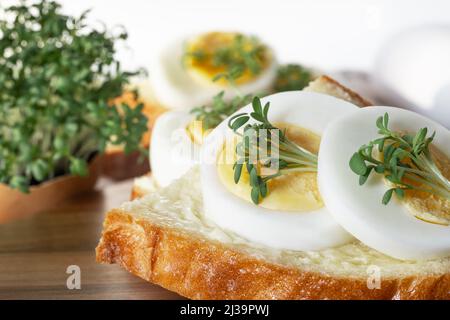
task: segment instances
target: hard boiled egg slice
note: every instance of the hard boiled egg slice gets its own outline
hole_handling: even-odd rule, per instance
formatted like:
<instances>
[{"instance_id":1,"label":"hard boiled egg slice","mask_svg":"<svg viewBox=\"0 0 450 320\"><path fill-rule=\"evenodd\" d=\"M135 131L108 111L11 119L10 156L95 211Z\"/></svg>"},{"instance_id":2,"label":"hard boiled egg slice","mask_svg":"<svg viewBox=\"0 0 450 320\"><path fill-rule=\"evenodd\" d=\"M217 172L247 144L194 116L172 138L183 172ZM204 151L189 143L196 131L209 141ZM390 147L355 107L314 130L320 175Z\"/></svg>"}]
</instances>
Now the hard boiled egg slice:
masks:
<instances>
[{"instance_id":1,"label":"hard boiled egg slice","mask_svg":"<svg viewBox=\"0 0 450 320\"><path fill-rule=\"evenodd\" d=\"M226 119L207 136L202 148L201 176L205 215L221 227L234 232L256 243L276 248L295 250L318 250L347 243L353 239L331 216L323 206L320 195L317 190L317 182L314 173L309 172L302 174L288 174L273 180L274 184L269 184L269 194L258 206L251 202L245 181L234 184L232 175L233 158L224 163L218 163L219 157L224 154L224 142L233 140L235 133L228 128ZM320 137L328 124L341 115L358 108L354 105L330 96L309 92L294 91L275 94L261 99L263 104L270 101L269 119L285 128L287 136L312 152L318 149ZM251 112L253 106L249 105L237 112Z\"/></svg>"},{"instance_id":2,"label":"hard boiled egg slice","mask_svg":"<svg viewBox=\"0 0 450 320\"><path fill-rule=\"evenodd\" d=\"M159 102L169 108L187 109L203 105L211 101L211 97L221 90L225 91L225 98L229 99L236 95L237 89L241 95L252 93L258 94L270 89L276 76L277 63L271 49L260 41L252 37L233 32L211 32L188 38L180 39L163 47L152 62L150 78L151 85ZM227 70L213 58L213 53L218 51L219 49L240 59L243 52L258 51L257 58L260 69L256 74L247 69L235 81L236 88L232 88L229 82L222 78L213 82L213 78ZM242 51L232 49L237 38L242 39Z\"/></svg>"},{"instance_id":3,"label":"hard boiled egg slice","mask_svg":"<svg viewBox=\"0 0 450 320\"><path fill-rule=\"evenodd\" d=\"M174 180L180 177L199 160L200 151L200 147L203 137L206 133L202 130L202 123L199 121L194 121L194 116L187 111L178 110L180 111L168 111L158 117L152 130L152 134L150 146L150 163L152 174L158 186L163 187L168 185Z\"/></svg>"},{"instance_id":4,"label":"hard boiled egg slice","mask_svg":"<svg viewBox=\"0 0 450 320\"><path fill-rule=\"evenodd\" d=\"M413 112L393 107L370 107L346 114L328 126L322 137L321 147L319 152L318 175L320 191L325 204L335 219L351 234L370 247L397 259L431 259L450 255L450 226L428 222L427 214L440 215L441 219L450 218L449 202L428 196L423 200L407 191L404 200L392 199L386 206L380 202L388 187L381 176L371 176L363 186L359 186L358 178L349 168L349 160L359 147L379 137L375 123L377 118L387 112L389 116L391 129L400 132L417 132L420 128L427 127L430 132L436 131L433 145L441 150L440 165L444 164L448 176L448 158L450 154L450 132L437 123Z\"/></svg>"}]
</instances>

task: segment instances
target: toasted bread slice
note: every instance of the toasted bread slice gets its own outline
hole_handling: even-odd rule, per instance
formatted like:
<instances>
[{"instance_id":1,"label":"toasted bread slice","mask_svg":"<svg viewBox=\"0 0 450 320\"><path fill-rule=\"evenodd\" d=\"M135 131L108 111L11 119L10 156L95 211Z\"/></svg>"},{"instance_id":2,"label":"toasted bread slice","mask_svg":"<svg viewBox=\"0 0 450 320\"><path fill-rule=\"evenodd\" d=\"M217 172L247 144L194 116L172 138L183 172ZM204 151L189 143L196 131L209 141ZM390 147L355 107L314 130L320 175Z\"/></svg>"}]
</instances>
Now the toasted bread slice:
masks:
<instances>
[{"instance_id":1,"label":"toasted bread slice","mask_svg":"<svg viewBox=\"0 0 450 320\"><path fill-rule=\"evenodd\" d=\"M143 197L145 195L149 193L157 190L158 188L156 181L152 178L151 173L147 173L147 174L140 177L134 179L134 182L132 187L130 199L133 200L137 198Z\"/></svg>"},{"instance_id":2,"label":"toasted bread slice","mask_svg":"<svg viewBox=\"0 0 450 320\"><path fill-rule=\"evenodd\" d=\"M220 229L202 215L198 168L194 168L182 178L166 188L158 188L149 174L136 179L131 198L140 198L111 211L106 216L102 237L97 248L97 260L102 263L117 263L135 275L192 299L450 299L450 258L431 261L402 261L390 258L357 242L340 247L316 252L300 252L272 249L249 242L230 232ZM310 84L306 90L326 93L351 102L361 107L372 104L325 75Z\"/></svg>"},{"instance_id":3,"label":"toasted bread slice","mask_svg":"<svg viewBox=\"0 0 450 320\"><path fill-rule=\"evenodd\" d=\"M192 299L450 299L450 258L428 261L402 261L391 258L369 248L357 241L340 247L314 252L303 252L272 249L251 243L228 231L223 230L203 216L198 168L193 168L189 173L166 188L159 189L109 212L105 219L102 237L97 248L97 261L103 263L118 263L130 272L144 279Z\"/></svg>"}]
</instances>

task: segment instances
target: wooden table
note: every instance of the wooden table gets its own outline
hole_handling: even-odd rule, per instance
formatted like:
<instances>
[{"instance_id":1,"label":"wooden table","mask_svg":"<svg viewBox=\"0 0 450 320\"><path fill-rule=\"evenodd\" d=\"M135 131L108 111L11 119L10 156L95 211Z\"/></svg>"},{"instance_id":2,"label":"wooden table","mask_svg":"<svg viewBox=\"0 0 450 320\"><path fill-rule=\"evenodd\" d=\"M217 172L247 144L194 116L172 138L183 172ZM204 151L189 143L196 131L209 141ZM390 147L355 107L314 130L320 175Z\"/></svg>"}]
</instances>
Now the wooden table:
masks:
<instances>
[{"instance_id":1,"label":"wooden table","mask_svg":"<svg viewBox=\"0 0 450 320\"><path fill-rule=\"evenodd\" d=\"M54 210L27 218L0 225L0 299L177 299L179 296L158 286L150 284L139 278L132 275L116 265L100 265L95 262L95 249L101 233L101 227L105 212L125 201L129 198L132 180L118 183L110 183L103 180L97 188L103 190L75 197ZM80 267L81 273L81 290L69 290L66 285L67 277L66 270L69 265L76 265Z\"/></svg>"}]
</instances>

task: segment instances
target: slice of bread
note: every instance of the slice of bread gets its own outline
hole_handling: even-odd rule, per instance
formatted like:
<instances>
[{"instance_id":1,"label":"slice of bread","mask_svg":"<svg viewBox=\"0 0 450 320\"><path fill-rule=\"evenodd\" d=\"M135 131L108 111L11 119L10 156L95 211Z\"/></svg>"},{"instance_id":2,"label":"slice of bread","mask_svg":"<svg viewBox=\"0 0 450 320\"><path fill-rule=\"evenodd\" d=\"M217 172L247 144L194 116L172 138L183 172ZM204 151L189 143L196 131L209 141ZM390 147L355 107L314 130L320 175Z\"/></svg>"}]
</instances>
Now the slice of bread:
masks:
<instances>
[{"instance_id":1,"label":"slice of bread","mask_svg":"<svg viewBox=\"0 0 450 320\"><path fill-rule=\"evenodd\" d=\"M195 167L183 177L166 188L158 188L149 175L136 179L132 194L132 198L141 198L124 204L120 208L109 211L105 219L102 237L96 250L98 263L118 263L135 275L192 299L450 299L450 258L428 261L401 261L388 257L357 242L336 248L315 252L303 252L271 249L245 240L233 233L219 228L203 216L198 167ZM308 89L333 95L363 107L371 103L324 75L311 83Z\"/></svg>"},{"instance_id":2,"label":"slice of bread","mask_svg":"<svg viewBox=\"0 0 450 320\"><path fill-rule=\"evenodd\" d=\"M199 176L199 169L195 167L183 177L169 186L150 193L142 198L126 203L108 213L104 223L103 235L97 248L97 260L102 263L118 263L130 272L144 279L192 299L450 299L450 258L430 261L402 261L391 258L369 248L357 241L340 247L314 252L303 252L272 249L251 243L228 231L221 229L203 216Z\"/></svg>"}]
</instances>

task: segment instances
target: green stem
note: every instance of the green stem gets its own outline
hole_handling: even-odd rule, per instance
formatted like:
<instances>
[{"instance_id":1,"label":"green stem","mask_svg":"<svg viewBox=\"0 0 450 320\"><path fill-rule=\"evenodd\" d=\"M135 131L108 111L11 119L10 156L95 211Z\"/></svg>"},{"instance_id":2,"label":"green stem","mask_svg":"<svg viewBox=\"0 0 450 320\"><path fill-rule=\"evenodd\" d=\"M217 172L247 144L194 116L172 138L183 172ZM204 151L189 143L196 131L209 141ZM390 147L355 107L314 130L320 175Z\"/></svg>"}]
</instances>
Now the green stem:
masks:
<instances>
[{"instance_id":1,"label":"green stem","mask_svg":"<svg viewBox=\"0 0 450 320\"><path fill-rule=\"evenodd\" d=\"M434 175L427 172L422 171L417 169L410 168L399 166L395 166L396 169L399 170L401 169L407 172L413 173L427 178L432 179L434 178ZM369 157L363 156L364 160L369 162L375 165L385 165L385 163L371 157ZM391 166L386 169L391 170L389 169L393 167Z\"/></svg>"},{"instance_id":2,"label":"green stem","mask_svg":"<svg viewBox=\"0 0 450 320\"><path fill-rule=\"evenodd\" d=\"M412 188L413 189L417 191L426 192L431 194L441 196L439 197L445 198L449 200L450 200L450 194L448 193L443 192L438 190L422 188L420 187L411 186Z\"/></svg>"},{"instance_id":3,"label":"green stem","mask_svg":"<svg viewBox=\"0 0 450 320\"><path fill-rule=\"evenodd\" d=\"M405 177L409 179L423 184L427 185L432 189L429 192L433 193L433 190L442 195L446 198L450 200L450 192L449 192L438 185L436 185L436 184L411 174L405 174ZM416 190L422 189L422 188L414 186L411 187L415 189Z\"/></svg>"},{"instance_id":4,"label":"green stem","mask_svg":"<svg viewBox=\"0 0 450 320\"><path fill-rule=\"evenodd\" d=\"M450 182L442 173L437 167L434 162L430 160L430 158L429 154L428 154L421 156L421 157L425 165L431 174L435 176L437 180L443 187L449 189L450 191Z\"/></svg>"},{"instance_id":5,"label":"green stem","mask_svg":"<svg viewBox=\"0 0 450 320\"><path fill-rule=\"evenodd\" d=\"M290 141L291 140L287 140L282 142L287 149L302 156L304 156L313 161L317 162L317 155L316 155L305 149Z\"/></svg>"},{"instance_id":6,"label":"green stem","mask_svg":"<svg viewBox=\"0 0 450 320\"><path fill-rule=\"evenodd\" d=\"M280 160L284 160L288 162L292 162L295 163L309 166L314 167L316 166L316 163L311 162L302 160L297 158L292 157L282 154L280 154L279 157Z\"/></svg>"}]
</instances>

